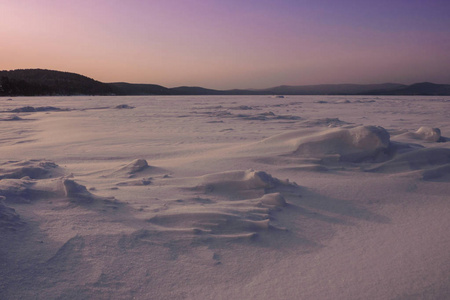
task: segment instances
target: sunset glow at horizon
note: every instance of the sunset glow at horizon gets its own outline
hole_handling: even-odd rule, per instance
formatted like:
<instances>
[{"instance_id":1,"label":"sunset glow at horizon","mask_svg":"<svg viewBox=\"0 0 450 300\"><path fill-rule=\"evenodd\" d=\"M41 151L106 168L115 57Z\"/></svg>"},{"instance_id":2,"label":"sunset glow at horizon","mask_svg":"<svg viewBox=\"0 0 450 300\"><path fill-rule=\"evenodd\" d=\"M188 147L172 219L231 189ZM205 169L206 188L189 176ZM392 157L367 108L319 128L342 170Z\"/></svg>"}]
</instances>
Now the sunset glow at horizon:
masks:
<instances>
[{"instance_id":1,"label":"sunset glow at horizon","mask_svg":"<svg viewBox=\"0 0 450 300\"><path fill-rule=\"evenodd\" d=\"M37 68L57 70L77 73L105 82L151 83L171 87L186 85L220 89L243 88L265 88L281 85L291 85L355 83L363 84L392 82L408 84L426 81L450 84L450 0L428 1L423 0L337 1L284 0L280 1L158 0L153 1L85 0L74 1L36 0L9 1L0 0L0 70Z\"/></svg>"}]
</instances>

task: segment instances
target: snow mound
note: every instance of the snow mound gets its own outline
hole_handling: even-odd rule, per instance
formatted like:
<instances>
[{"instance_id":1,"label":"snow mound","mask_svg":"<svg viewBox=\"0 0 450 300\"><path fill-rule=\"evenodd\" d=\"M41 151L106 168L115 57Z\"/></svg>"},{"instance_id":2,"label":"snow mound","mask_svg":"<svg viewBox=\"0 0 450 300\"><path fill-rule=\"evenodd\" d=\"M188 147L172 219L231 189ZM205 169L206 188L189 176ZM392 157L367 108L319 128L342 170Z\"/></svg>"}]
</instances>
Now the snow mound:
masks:
<instances>
[{"instance_id":1,"label":"snow mound","mask_svg":"<svg viewBox=\"0 0 450 300\"><path fill-rule=\"evenodd\" d=\"M24 106L26 107L17 108L10 111L13 112L19 113L24 112L40 112L57 111L63 111L63 109L55 107L50 106L40 107Z\"/></svg>"},{"instance_id":2,"label":"snow mound","mask_svg":"<svg viewBox=\"0 0 450 300\"><path fill-rule=\"evenodd\" d=\"M309 127L324 126L332 128L333 127L341 127L341 126L350 124L350 123L343 121L338 118L324 118L322 119L310 120L303 123L305 125Z\"/></svg>"},{"instance_id":3,"label":"snow mound","mask_svg":"<svg viewBox=\"0 0 450 300\"><path fill-rule=\"evenodd\" d=\"M11 116L6 118L1 118L0 121L19 121L23 120L23 119L16 115Z\"/></svg>"},{"instance_id":4,"label":"snow mound","mask_svg":"<svg viewBox=\"0 0 450 300\"><path fill-rule=\"evenodd\" d=\"M127 104L121 104L114 107L116 109L133 109L134 107Z\"/></svg>"},{"instance_id":5,"label":"snow mound","mask_svg":"<svg viewBox=\"0 0 450 300\"><path fill-rule=\"evenodd\" d=\"M0 196L0 230L6 229L9 230L14 230L19 226L23 224L23 223L20 219L20 217L13 208L8 207L4 205L2 201L6 198Z\"/></svg>"},{"instance_id":6,"label":"snow mound","mask_svg":"<svg viewBox=\"0 0 450 300\"><path fill-rule=\"evenodd\" d=\"M120 168L113 172L113 175L122 174L129 177L133 177L138 173L150 168L150 167L148 163L145 159L136 159L121 168Z\"/></svg>"},{"instance_id":7,"label":"snow mound","mask_svg":"<svg viewBox=\"0 0 450 300\"><path fill-rule=\"evenodd\" d=\"M148 220L148 222L173 229L177 228L188 232L191 231L196 234L206 234L206 233L218 235L223 234L235 234L235 237L240 237L244 234L255 231L266 230L269 228L269 218L258 219L256 213L253 216L247 217L238 211L231 211L227 212L218 210L207 210L198 208L183 212L166 212L158 215ZM266 211L260 210L263 214Z\"/></svg>"},{"instance_id":8,"label":"snow mound","mask_svg":"<svg viewBox=\"0 0 450 300\"><path fill-rule=\"evenodd\" d=\"M19 203L28 203L42 199L59 198L66 198L73 202L82 204L85 203L90 203L96 200L106 199L92 194L82 185L71 179L68 179L63 177L51 179L44 179L36 180L25 177L20 179L4 179L0 180L0 197L4 197L7 201Z\"/></svg>"},{"instance_id":9,"label":"snow mound","mask_svg":"<svg viewBox=\"0 0 450 300\"><path fill-rule=\"evenodd\" d=\"M21 200L26 198L30 198L30 190L28 189L31 184L28 180L16 179L3 179L1 180L0 181L0 197L2 197L9 200L12 199L17 200Z\"/></svg>"},{"instance_id":10,"label":"snow mound","mask_svg":"<svg viewBox=\"0 0 450 300\"><path fill-rule=\"evenodd\" d=\"M283 207L287 205L285 198L279 193L273 193L269 194L265 194L262 198L261 196L260 203L262 205L266 205L270 206Z\"/></svg>"},{"instance_id":11,"label":"snow mound","mask_svg":"<svg viewBox=\"0 0 450 300\"><path fill-rule=\"evenodd\" d=\"M0 196L4 196L7 201L20 202L30 202L37 199L41 198L54 197L60 195L62 195L60 185L60 179L50 179L34 180L28 177L26 177L19 179L4 179L0 180Z\"/></svg>"},{"instance_id":12,"label":"snow mound","mask_svg":"<svg viewBox=\"0 0 450 300\"><path fill-rule=\"evenodd\" d=\"M439 128L435 128L422 126L417 131L413 132L408 132L397 135L396 138L404 139L404 138L408 139L421 140L427 142L440 142L444 140L444 139L441 135L441 131Z\"/></svg>"},{"instance_id":13,"label":"snow mound","mask_svg":"<svg viewBox=\"0 0 450 300\"><path fill-rule=\"evenodd\" d=\"M11 161L4 163L0 165L0 179L10 178L19 179L24 177L28 177L32 179L38 179L49 178L53 177L60 176L64 173L58 165L50 161L40 160L28 160L24 161Z\"/></svg>"},{"instance_id":14,"label":"snow mound","mask_svg":"<svg viewBox=\"0 0 450 300\"><path fill-rule=\"evenodd\" d=\"M253 238L258 235L258 231L266 231L272 229L281 229L272 223L272 214L287 206L286 198L276 189L288 186L295 187L286 181L282 181L263 171L245 170L247 171L232 171L205 175L194 179L201 182L194 187L189 189L198 195L191 200L179 200L173 202L147 220L150 223L159 226L160 230L169 230L190 233L197 237L237 239L246 238ZM205 194L208 198L204 199Z\"/></svg>"},{"instance_id":15,"label":"snow mound","mask_svg":"<svg viewBox=\"0 0 450 300\"><path fill-rule=\"evenodd\" d=\"M69 179L68 179L63 180L63 181L65 196L71 200L72 202L89 203L93 202L95 200L96 196L95 196L87 190L85 186L79 184L73 180Z\"/></svg>"},{"instance_id":16,"label":"snow mound","mask_svg":"<svg viewBox=\"0 0 450 300\"><path fill-rule=\"evenodd\" d=\"M203 236L221 238L252 238L256 236L258 231L263 231L271 229L281 229L271 224L271 216L273 212L287 205L283 196L279 193L271 193L255 199L249 199L229 201L226 200L212 201L198 205L192 205L186 206L182 205L171 207L164 211L160 212L146 221L164 228L164 230L175 230L183 232L189 232L199 236Z\"/></svg>"},{"instance_id":17,"label":"snow mound","mask_svg":"<svg viewBox=\"0 0 450 300\"><path fill-rule=\"evenodd\" d=\"M375 161L382 158L387 151L390 145L390 135L384 128L377 126L361 126L349 129L341 128L328 130L304 137L299 138L297 144L297 148L294 154L300 156L322 157L331 155L338 156L340 161L357 162L368 160Z\"/></svg>"},{"instance_id":18,"label":"snow mound","mask_svg":"<svg viewBox=\"0 0 450 300\"><path fill-rule=\"evenodd\" d=\"M430 142L438 142L441 138L441 130L438 128L425 127L421 127L415 132L415 136L420 139Z\"/></svg>"},{"instance_id":19,"label":"snow mound","mask_svg":"<svg viewBox=\"0 0 450 300\"><path fill-rule=\"evenodd\" d=\"M251 169L244 171L231 171L206 175L201 177L201 183L192 189L205 192L206 193L213 193L226 194L230 197L241 198L245 198L251 195L263 195L268 190L287 183L278 179L263 171L257 171Z\"/></svg>"}]
</instances>

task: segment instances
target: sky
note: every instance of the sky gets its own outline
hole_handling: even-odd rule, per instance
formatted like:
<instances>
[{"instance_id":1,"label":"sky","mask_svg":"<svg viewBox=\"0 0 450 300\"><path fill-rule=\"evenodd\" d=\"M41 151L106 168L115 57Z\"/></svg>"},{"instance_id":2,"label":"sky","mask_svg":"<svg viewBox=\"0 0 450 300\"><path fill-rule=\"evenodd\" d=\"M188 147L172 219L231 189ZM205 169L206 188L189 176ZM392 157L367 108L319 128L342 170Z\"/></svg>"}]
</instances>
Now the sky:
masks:
<instances>
[{"instance_id":1,"label":"sky","mask_svg":"<svg viewBox=\"0 0 450 300\"><path fill-rule=\"evenodd\" d=\"M362 84L391 82L407 84L426 81L450 84L450 0L208 0L0 0L0 70L39 68L78 73L103 82L153 83L168 87L185 86L198 86L220 89L245 88L266 88L281 85L298 85L354 83Z\"/></svg>"}]
</instances>

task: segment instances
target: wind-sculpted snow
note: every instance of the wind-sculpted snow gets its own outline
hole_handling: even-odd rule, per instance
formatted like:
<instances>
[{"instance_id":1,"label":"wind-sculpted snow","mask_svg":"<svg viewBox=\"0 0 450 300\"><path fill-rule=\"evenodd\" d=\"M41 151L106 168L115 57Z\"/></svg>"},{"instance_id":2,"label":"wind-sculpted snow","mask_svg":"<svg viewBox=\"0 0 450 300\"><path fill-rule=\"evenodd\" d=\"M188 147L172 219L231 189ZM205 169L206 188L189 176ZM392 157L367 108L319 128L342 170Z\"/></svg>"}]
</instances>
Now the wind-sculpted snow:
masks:
<instances>
[{"instance_id":1,"label":"wind-sculpted snow","mask_svg":"<svg viewBox=\"0 0 450 300\"><path fill-rule=\"evenodd\" d=\"M101 200L105 198L95 196L86 189L86 187L69 178L64 174L64 170L54 163L49 161L32 160L32 161L5 162L0 170L0 197L4 197L6 201L10 202L27 203L40 199L55 198L68 198L71 202L86 203L90 203L96 200Z\"/></svg>"},{"instance_id":2,"label":"wind-sculpted snow","mask_svg":"<svg viewBox=\"0 0 450 300\"><path fill-rule=\"evenodd\" d=\"M384 128L377 126L362 126L349 129L341 128L328 130L307 136L298 138L297 144L297 148L294 152L294 155L316 157L337 156L340 161L357 162L368 160L374 161L383 159L390 145L390 135Z\"/></svg>"},{"instance_id":3,"label":"wind-sculpted snow","mask_svg":"<svg viewBox=\"0 0 450 300\"><path fill-rule=\"evenodd\" d=\"M0 232L3 230L17 230L23 223L20 218L20 217L13 208L7 206L2 202L5 198L4 196L0 196Z\"/></svg>"},{"instance_id":4,"label":"wind-sculpted snow","mask_svg":"<svg viewBox=\"0 0 450 300\"><path fill-rule=\"evenodd\" d=\"M270 223L272 213L286 206L286 201L281 193L276 191L283 186L298 187L294 184L280 180L263 171L245 170L247 171L232 171L205 175L194 179L199 184L187 189L195 193L197 197L208 197L209 200L200 202L196 205L183 205L183 201L179 201L147 220L166 229L175 229L187 232L191 232L202 237L210 237L235 239L244 238L252 238L257 236L259 230L280 229Z\"/></svg>"},{"instance_id":5,"label":"wind-sculpted snow","mask_svg":"<svg viewBox=\"0 0 450 300\"><path fill-rule=\"evenodd\" d=\"M375 299L444 299L449 293L449 252L450 138L449 99L437 97L305 96L225 96L44 97L0 99L0 299Z\"/></svg>"},{"instance_id":6,"label":"wind-sculpted snow","mask_svg":"<svg viewBox=\"0 0 450 300\"><path fill-rule=\"evenodd\" d=\"M141 172L149 168L148 162L144 159L136 159L124 166L115 171L115 174L124 174L128 176L129 177L133 177L137 173Z\"/></svg>"},{"instance_id":7,"label":"wind-sculpted snow","mask_svg":"<svg viewBox=\"0 0 450 300\"><path fill-rule=\"evenodd\" d=\"M0 165L0 179L9 178L19 179L24 177L28 177L32 179L38 179L49 178L63 175L63 170L59 166L54 163L50 161L40 160L26 160L24 161L11 161L1 164Z\"/></svg>"},{"instance_id":8,"label":"wind-sculpted snow","mask_svg":"<svg viewBox=\"0 0 450 300\"><path fill-rule=\"evenodd\" d=\"M308 170L322 172L333 169L338 170L352 169L354 171L356 166L361 171L368 171L372 172L411 175L418 174L423 180L449 180L450 149L437 147L445 143L438 143L432 148L430 143L443 142L447 140L441 136L441 131L437 128L422 127L415 132L409 132L396 135L392 141L390 135L387 130L379 126L360 126L351 128L337 128L314 131L297 130L277 135L269 138L256 145L256 149L263 146L272 149L278 149L281 156L262 159L266 161L292 161L299 164L286 166L286 169L304 171ZM423 145L417 144L418 140L423 142Z\"/></svg>"},{"instance_id":9,"label":"wind-sculpted snow","mask_svg":"<svg viewBox=\"0 0 450 300\"><path fill-rule=\"evenodd\" d=\"M435 128L423 126L416 131L414 132L408 132L401 135L399 136L401 137L405 137L418 140L422 140L428 142L438 142L443 141L443 139L441 135L441 131L439 128Z\"/></svg>"},{"instance_id":10,"label":"wind-sculpted snow","mask_svg":"<svg viewBox=\"0 0 450 300\"><path fill-rule=\"evenodd\" d=\"M39 112L60 111L63 111L68 109L63 109L56 107L51 106L39 107L25 106L27 107L23 107L12 109L11 112L20 113Z\"/></svg>"},{"instance_id":11,"label":"wind-sculpted snow","mask_svg":"<svg viewBox=\"0 0 450 300\"><path fill-rule=\"evenodd\" d=\"M449 177L450 155L450 149L442 148L424 148L413 150L397 155L393 158L381 164L367 168L368 171L378 172L395 173L415 172L421 174L423 179L428 180Z\"/></svg>"},{"instance_id":12,"label":"wind-sculpted snow","mask_svg":"<svg viewBox=\"0 0 450 300\"><path fill-rule=\"evenodd\" d=\"M201 177L201 183L192 189L203 191L206 193L222 193L231 194L238 198L243 194L250 193L263 194L268 190L272 189L281 184L288 184L287 182L283 182L267 173L263 171L248 170L244 171L232 171L206 175Z\"/></svg>"}]
</instances>

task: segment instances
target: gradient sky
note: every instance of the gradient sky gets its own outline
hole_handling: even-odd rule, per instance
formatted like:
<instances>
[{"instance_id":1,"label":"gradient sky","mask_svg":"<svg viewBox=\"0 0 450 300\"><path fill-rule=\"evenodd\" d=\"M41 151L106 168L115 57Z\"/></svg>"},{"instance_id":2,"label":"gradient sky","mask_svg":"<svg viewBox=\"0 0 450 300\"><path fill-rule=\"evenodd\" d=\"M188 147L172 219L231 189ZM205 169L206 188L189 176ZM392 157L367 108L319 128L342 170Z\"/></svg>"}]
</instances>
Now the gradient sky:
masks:
<instances>
[{"instance_id":1,"label":"gradient sky","mask_svg":"<svg viewBox=\"0 0 450 300\"><path fill-rule=\"evenodd\" d=\"M394 82L408 84L425 81L450 84L450 0L271 0L69 0L0 0L0 70L38 68L75 72L103 82L125 81L135 83L153 83L171 87L186 85L223 89L234 88L265 88L283 84L296 85L331 83L375 83Z\"/></svg>"}]
</instances>

